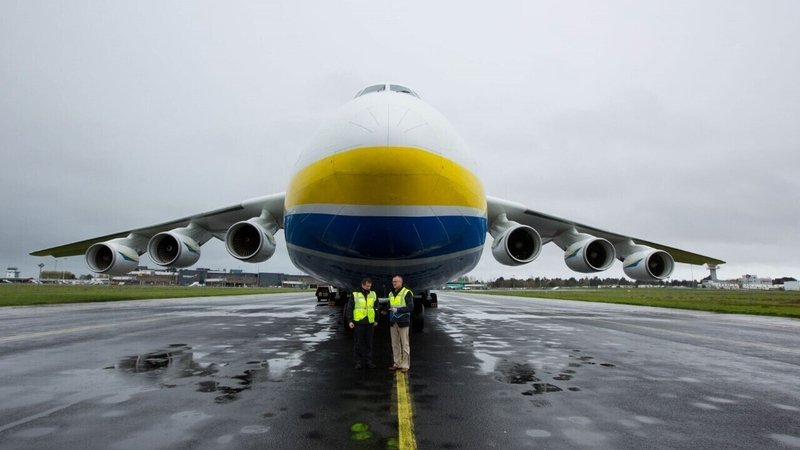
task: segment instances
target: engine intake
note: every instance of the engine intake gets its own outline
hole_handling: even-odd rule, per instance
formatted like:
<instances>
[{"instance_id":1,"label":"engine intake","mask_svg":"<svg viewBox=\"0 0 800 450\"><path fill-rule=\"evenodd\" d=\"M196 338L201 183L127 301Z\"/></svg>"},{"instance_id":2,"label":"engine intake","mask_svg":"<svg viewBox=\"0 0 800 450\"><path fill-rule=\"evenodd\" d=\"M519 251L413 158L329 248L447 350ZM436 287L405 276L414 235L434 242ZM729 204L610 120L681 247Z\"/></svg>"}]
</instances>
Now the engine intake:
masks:
<instances>
[{"instance_id":1,"label":"engine intake","mask_svg":"<svg viewBox=\"0 0 800 450\"><path fill-rule=\"evenodd\" d=\"M613 245L607 239L593 237L573 243L565 250L564 259L567 266L574 271L584 273L589 273L603 271L609 268L613 263L615 256L615 251Z\"/></svg>"},{"instance_id":2,"label":"engine intake","mask_svg":"<svg viewBox=\"0 0 800 450\"><path fill-rule=\"evenodd\" d=\"M175 230L159 233L152 237L148 244L148 252L152 261L161 266L182 268L191 266L199 260L201 254L200 245L192 238L181 233Z\"/></svg>"},{"instance_id":3,"label":"engine intake","mask_svg":"<svg viewBox=\"0 0 800 450\"><path fill-rule=\"evenodd\" d=\"M136 250L112 240L91 245L85 255L86 263L93 272L114 275L124 275L134 270L139 264L139 256Z\"/></svg>"},{"instance_id":4,"label":"engine intake","mask_svg":"<svg viewBox=\"0 0 800 450\"><path fill-rule=\"evenodd\" d=\"M670 276L674 268L674 260L670 254L662 250L649 248L631 254L624 259L623 264L624 271L628 277L638 281L657 281L665 279Z\"/></svg>"},{"instance_id":5,"label":"engine intake","mask_svg":"<svg viewBox=\"0 0 800 450\"><path fill-rule=\"evenodd\" d=\"M231 226L226 235L226 249L233 257L246 262L256 263L265 261L271 257L274 253L276 248L275 239L273 233L269 231L269 224L259 218L255 218L247 221L238 222Z\"/></svg>"},{"instance_id":6,"label":"engine intake","mask_svg":"<svg viewBox=\"0 0 800 450\"><path fill-rule=\"evenodd\" d=\"M541 251L542 243L541 238L537 231L531 227L526 225L521 225L515 222L509 222L509 226L497 236L495 238L492 244L492 253L496 260L502 264L512 266L522 265L530 262L536 259Z\"/></svg>"}]
</instances>

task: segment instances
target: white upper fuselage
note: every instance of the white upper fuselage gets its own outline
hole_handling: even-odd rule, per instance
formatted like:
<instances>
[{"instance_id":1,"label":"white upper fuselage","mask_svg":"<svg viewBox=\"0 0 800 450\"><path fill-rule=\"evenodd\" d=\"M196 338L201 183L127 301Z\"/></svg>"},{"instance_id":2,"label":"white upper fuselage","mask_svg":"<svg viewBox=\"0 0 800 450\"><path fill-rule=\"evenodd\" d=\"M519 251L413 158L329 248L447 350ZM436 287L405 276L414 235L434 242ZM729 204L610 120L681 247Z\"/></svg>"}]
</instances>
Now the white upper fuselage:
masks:
<instances>
[{"instance_id":1,"label":"white upper fuselage","mask_svg":"<svg viewBox=\"0 0 800 450\"><path fill-rule=\"evenodd\" d=\"M387 283L392 274L404 275L408 286L420 290L434 288L472 269L479 261L486 234L486 200L482 185L475 174L475 163L469 158L462 140L444 117L408 90L397 85L373 85L339 109L317 133L299 159L286 194L284 225L290 257L299 268L319 278L344 287L357 286L361 276L371 276L379 283Z\"/></svg>"}]
</instances>

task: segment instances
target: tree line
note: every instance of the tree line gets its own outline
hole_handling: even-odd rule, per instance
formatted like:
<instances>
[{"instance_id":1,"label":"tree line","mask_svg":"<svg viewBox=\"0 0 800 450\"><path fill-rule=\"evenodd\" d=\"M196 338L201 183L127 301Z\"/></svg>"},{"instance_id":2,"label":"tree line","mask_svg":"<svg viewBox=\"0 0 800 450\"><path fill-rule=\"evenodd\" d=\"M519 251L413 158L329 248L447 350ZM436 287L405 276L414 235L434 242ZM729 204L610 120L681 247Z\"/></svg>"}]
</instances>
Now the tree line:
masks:
<instances>
[{"instance_id":1,"label":"tree line","mask_svg":"<svg viewBox=\"0 0 800 450\"><path fill-rule=\"evenodd\" d=\"M636 286L640 285L659 286L681 286L692 287L697 286L698 282L690 280L675 280L644 282L634 281L623 277L619 278L610 277L602 278L596 276L577 278L573 277L567 278L562 278L532 277L525 279L499 277L496 280L485 283L489 288L508 288L512 289L517 288L528 289L566 287L570 288L612 286Z\"/></svg>"},{"instance_id":2,"label":"tree line","mask_svg":"<svg viewBox=\"0 0 800 450\"><path fill-rule=\"evenodd\" d=\"M562 278L532 277L525 279L499 277L495 280L483 283L490 288L497 288L512 289L519 288L524 289L559 288L563 287L574 288L587 287L585 288L618 286L623 287L639 286L643 285L650 286L679 287L696 287L700 286L702 282L710 279L708 276L699 282L694 280L679 280L675 279L655 281L634 281L624 277L618 278L611 277L603 278L595 276L578 278L572 277L566 279ZM782 284L786 281L797 281L791 277L775 278L771 284Z\"/></svg>"}]
</instances>

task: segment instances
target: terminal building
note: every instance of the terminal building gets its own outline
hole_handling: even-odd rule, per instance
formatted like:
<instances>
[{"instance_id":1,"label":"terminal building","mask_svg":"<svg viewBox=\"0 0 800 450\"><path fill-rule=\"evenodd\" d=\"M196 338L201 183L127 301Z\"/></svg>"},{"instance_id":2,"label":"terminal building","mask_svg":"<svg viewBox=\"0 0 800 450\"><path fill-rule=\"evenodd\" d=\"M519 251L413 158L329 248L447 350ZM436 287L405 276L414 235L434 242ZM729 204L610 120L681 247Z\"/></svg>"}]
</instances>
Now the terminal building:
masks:
<instances>
[{"instance_id":1,"label":"terminal building","mask_svg":"<svg viewBox=\"0 0 800 450\"><path fill-rule=\"evenodd\" d=\"M30 277L22 278L20 276L20 270L16 267L7 267L5 277L0 277L0 282L5 283L33 283L37 281Z\"/></svg>"},{"instance_id":2,"label":"terminal building","mask_svg":"<svg viewBox=\"0 0 800 450\"><path fill-rule=\"evenodd\" d=\"M797 290L795 287L797 282L788 281L781 284L773 284L773 280L770 278L759 277L756 275L746 274L737 279L727 280L703 280L703 286L716 289L732 289L755 290L776 290L780 289L789 290Z\"/></svg>"},{"instance_id":3,"label":"terminal building","mask_svg":"<svg viewBox=\"0 0 800 450\"><path fill-rule=\"evenodd\" d=\"M124 276L113 276L110 281L115 284L158 285L203 286L236 287L273 287L314 288L323 283L307 275L293 275L278 273L250 273L239 270L215 270L207 268L183 269L175 271L150 269L146 267L140 267Z\"/></svg>"},{"instance_id":4,"label":"terminal building","mask_svg":"<svg viewBox=\"0 0 800 450\"><path fill-rule=\"evenodd\" d=\"M784 290L789 291L800 291L800 282L796 281L787 281L785 282L784 283Z\"/></svg>"}]
</instances>

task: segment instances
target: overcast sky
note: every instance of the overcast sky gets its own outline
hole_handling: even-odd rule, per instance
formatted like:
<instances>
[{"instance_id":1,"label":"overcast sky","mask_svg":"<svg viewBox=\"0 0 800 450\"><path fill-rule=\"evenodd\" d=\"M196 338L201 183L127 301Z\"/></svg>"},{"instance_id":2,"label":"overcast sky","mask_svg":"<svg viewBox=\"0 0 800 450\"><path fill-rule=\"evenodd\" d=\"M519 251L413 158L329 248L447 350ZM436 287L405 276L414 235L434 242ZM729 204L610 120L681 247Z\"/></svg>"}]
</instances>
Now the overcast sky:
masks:
<instances>
[{"instance_id":1,"label":"overcast sky","mask_svg":"<svg viewBox=\"0 0 800 450\"><path fill-rule=\"evenodd\" d=\"M487 194L523 203L532 209L617 232L723 259L721 279L745 275L800 277L800 144L800 1L537 2L325 1L310 2L0 1L0 186L2 193L0 264L19 267L23 276L36 276L39 261L55 269L55 259L27 256L31 251L161 222L285 190L297 155L322 121L367 84L388 79L408 85L449 118L474 153ZM562 251L550 243L537 261L514 269L497 264L488 252L471 275L484 279L505 276L579 276L564 267ZM275 258L255 266L229 258L220 240L205 244L199 266L294 273L281 231ZM706 277L706 269L679 264L673 276L682 279ZM59 260L58 268L89 274L82 256ZM600 276L622 276L620 263Z\"/></svg>"}]
</instances>

